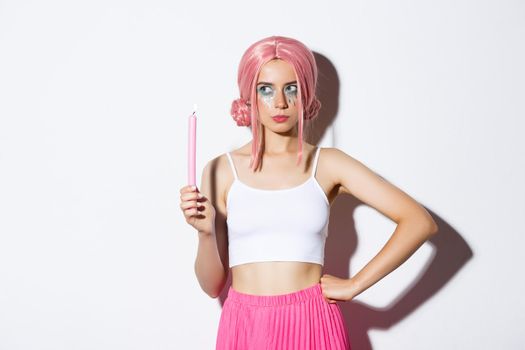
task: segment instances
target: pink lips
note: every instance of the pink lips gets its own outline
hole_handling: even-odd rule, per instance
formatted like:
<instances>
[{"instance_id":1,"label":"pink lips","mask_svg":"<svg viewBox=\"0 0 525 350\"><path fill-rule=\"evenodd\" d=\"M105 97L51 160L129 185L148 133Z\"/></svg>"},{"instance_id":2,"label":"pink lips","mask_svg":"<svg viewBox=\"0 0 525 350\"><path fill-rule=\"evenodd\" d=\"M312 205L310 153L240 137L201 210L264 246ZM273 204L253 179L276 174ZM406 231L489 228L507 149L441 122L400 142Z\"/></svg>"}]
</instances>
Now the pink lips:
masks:
<instances>
[{"instance_id":1,"label":"pink lips","mask_svg":"<svg viewBox=\"0 0 525 350\"><path fill-rule=\"evenodd\" d=\"M280 123L285 121L289 118L286 116L282 115L279 115L272 117L273 120Z\"/></svg>"}]
</instances>

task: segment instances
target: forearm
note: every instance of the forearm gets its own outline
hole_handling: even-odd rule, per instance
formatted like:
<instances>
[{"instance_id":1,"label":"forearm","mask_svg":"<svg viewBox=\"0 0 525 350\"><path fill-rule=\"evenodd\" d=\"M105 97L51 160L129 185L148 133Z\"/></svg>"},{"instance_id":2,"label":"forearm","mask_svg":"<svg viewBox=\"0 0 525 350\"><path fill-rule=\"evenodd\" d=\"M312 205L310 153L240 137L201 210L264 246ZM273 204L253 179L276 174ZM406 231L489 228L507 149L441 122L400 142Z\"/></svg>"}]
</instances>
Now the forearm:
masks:
<instances>
[{"instance_id":1,"label":"forearm","mask_svg":"<svg viewBox=\"0 0 525 350\"><path fill-rule=\"evenodd\" d=\"M209 234L198 232L199 241L197 255L194 267L198 281L201 287L210 297L215 298L219 295L227 278L226 272L223 266L218 250L216 237L215 233Z\"/></svg>"},{"instance_id":2,"label":"forearm","mask_svg":"<svg viewBox=\"0 0 525 350\"><path fill-rule=\"evenodd\" d=\"M434 222L409 220L405 220L398 223L395 230L390 238L374 258L349 280L351 291L351 298L356 296L373 285L398 267L404 262L426 241L437 231L437 227Z\"/></svg>"}]
</instances>

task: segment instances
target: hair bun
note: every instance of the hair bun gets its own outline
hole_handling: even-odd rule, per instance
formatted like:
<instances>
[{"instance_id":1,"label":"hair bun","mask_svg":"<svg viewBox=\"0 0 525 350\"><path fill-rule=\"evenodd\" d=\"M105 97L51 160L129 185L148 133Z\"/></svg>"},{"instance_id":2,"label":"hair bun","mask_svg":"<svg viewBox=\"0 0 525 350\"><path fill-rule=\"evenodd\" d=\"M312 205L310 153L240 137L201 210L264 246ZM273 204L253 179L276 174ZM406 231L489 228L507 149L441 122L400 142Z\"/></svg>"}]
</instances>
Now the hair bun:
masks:
<instances>
[{"instance_id":1,"label":"hair bun","mask_svg":"<svg viewBox=\"0 0 525 350\"><path fill-rule=\"evenodd\" d=\"M238 126L249 126L251 123L250 108L246 100L240 98L233 101L231 107L231 112L230 110L231 115L236 122Z\"/></svg>"},{"instance_id":2,"label":"hair bun","mask_svg":"<svg viewBox=\"0 0 525 350\"><path fill-rule=\"evenodd\" d=\"M321 103L316 96L314 98L309 107L305 110L304 117L305 120L312 120L317 117L319 111L321 107Z\"/></svg>"}]
</instances>

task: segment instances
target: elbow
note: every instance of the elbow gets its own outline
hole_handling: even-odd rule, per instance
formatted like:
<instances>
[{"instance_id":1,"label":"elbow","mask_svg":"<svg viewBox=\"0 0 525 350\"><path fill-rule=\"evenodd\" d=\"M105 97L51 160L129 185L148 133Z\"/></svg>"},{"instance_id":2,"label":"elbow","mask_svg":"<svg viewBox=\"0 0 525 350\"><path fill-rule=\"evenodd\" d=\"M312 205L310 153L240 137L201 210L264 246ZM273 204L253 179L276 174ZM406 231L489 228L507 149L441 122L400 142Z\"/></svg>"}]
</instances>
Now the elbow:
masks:
<instances>
[{"instance_id":1,"label":"elbow","mask_svg":"<svg viewBox=\"0 0 525 350\"><path fill-rule=\"evenodd\" d=\"M210 288L206 287L206 288L201 285L201 288L204 292L207 295L211 298L214 299L218 298L220 295L220 290L216 288Z\"/></svg>"},{"instance_id":2,"label":"elbow","mask_svg":"<svg viewBox=\"0 0 525 350\"><path fill-rule=\"evenodd\" d=\"M433 220L433 224L431 233L433 234L437 234L439 231L439 227Z\"/></svg>"},{"instance_id":3,"label":"elbow","mask_svg":"<svg viewBox=\"0 0 525 350\"><path fill-rule=\"evenodd\" d=\"M226 278L224 278L219 281L215 281L214 286L210 285L205 289L204 290L207 295L211 298L214 299L218 298L223 290L226 283Z\"/></svg>"},{"instance_id":4,"label":"elbow","mask_svg":"<svg viewBox=\"0 0 525 350\"><path fill-rule=\"evenodd\" d=\"M225 284L223 283L220 284L222 285L218 288L214 290L210 291L206 291L206 293L210 298L215 299L219 297L221 292L223 288L221 287Z\"/></svg>"},{"instance_id":5,"label":"elbow","mask_svg":"<svg viewBox=\"0 0 525 350\"><path fill-rule=\"evenodd\" d=\"M428 226L427 231L430 237L438 233L439 229L438 225L436 223L433 219L430 219L428 223Z\"/></svg>"},{"instance_id":6,"label":"elbow","mask_svg":"<svg viewBox=\"0 0 525 350\"><path fill-rule=\"evenodd\" d=\"M423 235L430 237L434 235L439 231L439 227L429 214L418 218L414 218L414 217L410 219L402 220L402 222L408 222L419 232Z\"/></svg>"},{"instance_id":7,"label":"elbow","mask_svg":"<svg viewBox=\"0 0 525 350\"><path fill-rule=\"evenodd\" d=\"M421 226L425 231L425 232L429 237L435 235L439 230L439 228L437 224L430 213L425 209L423 207L423 212L419 219L417 220L419 221Z\"/></svg>"},{"instance_id":8,"label":"elbow","mask_svg":"<svg viewBox=\"0 0 525 350\"><path fill-rule=\"evenodd\" d=\"M220 294L216 293L207 293L210 298L214 299L218 298Z\"/></svg>"}]
</instances>

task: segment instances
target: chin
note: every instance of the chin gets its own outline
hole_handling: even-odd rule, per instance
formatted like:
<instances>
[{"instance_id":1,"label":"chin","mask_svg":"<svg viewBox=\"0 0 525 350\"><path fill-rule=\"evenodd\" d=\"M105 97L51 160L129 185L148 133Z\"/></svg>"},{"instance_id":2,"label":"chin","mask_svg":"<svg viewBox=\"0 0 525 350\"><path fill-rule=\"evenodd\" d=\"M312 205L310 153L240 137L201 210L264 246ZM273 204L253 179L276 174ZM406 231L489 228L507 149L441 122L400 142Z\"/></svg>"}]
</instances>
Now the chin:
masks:
<instances>
[{"instance_id":1,"label":"chin","mask_svg":"<svg viewBox=\"0 0 525 350\"><path fill-rule=\"evenodd\" d=\"M273 131L280 134L284 134L288 135L294 133L299 130L295 127L297 126L280 126L282 127L277 127L273 128Z\"/></svg>"}]
</instances>

